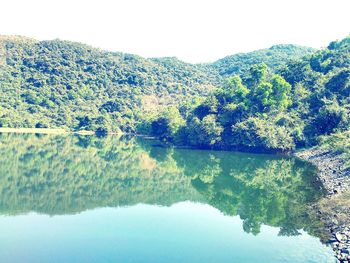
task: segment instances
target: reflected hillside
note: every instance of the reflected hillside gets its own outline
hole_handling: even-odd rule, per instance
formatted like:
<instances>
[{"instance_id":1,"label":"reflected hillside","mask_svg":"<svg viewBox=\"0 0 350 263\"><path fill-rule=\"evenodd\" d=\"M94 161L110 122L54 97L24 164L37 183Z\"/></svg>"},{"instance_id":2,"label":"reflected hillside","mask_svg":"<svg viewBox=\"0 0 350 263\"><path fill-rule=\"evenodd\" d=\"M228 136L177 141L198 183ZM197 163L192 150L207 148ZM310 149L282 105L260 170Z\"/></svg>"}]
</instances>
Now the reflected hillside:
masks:
<instances>
[{"instance_id":1,"label":"reflected hillside","mask_svg":"<svg viewBox=\"0 0 350 263\"><path fill-rule=\"evenodd\" d=\"M25 135L1 134L0 139L0 195L0 213L7 214L14 214L32 211L53 215L80 212L87 209L109 206L128 206L140 203L163 205L167 206L179 201L196 200L200 201L200 197L196 190L192 187L190 178L182 176L175 163L168 162L160 164L143 150L140 144L135 143L134 139L122 140L116 137L100 138L89 136L84 137L74 136Z\"/></svg>"},{"instance_id":2,"label":"reflected hillside","mask_svg":"<svg viewBox=\"0 0 350 263\"><path fill-rule=\"evenodd\" d=\"M131 138L127 139L115 137L100 138L89 136L65 136L0 134L0 214L18 214L33 211L50 215L75 213L94 208L126 206L142 203L166 206L186 200L197 202L207 203L229 216L239 216L243 221L243 227L246 232L258 234L262 224L279 227L281 235L298 235L300 228L319 236L320 224L308 206L322 198L321 184L315 180L315 170L307 164L294 159L268 155L257 155L226 152L204 151L164 148L156 145L155 141Z\"/></svg>"},{"instance_id":3,"label":"reflected hillside","mask_svg":"<svg viewBox=\"0 0 350 263\"><path fill-rule=\"evenodd\" d=\"M165 149L158 146L149 149L150 155L160 163L164 162L164 156L175 161L178 168L182 170L184 175L191 178L193 187L200 193L207 203L218 209L225 214L231 216L239 215L243 222L243 229L249 233L258 234L262 224L280 227L280 235L298 235L300 229L319 235L322 227L310 205L321 199L325 193L321 183L316 176L315 168L306 163L293 158L280 157L272 155L235 153L230 152L177 149ZM161 153L167 151L166 155Z\"/></svg>"},{"instance_id":4,"label":"reflected hillside","mask_svg":"<svg viewBox=\"0 0 350 263\"><path fill-rule=\"evenodd\" d=\"M314 167L293 158L284 158L268 155L259 155L201 151L195 157L191 151L178 151L174 153L174 158L179 166L184 168L184 173L191 176L193 185L202 195L210 205L214 206L224 213L231 216L239 215L243 222L243 228L248 233L259 234L261 224L280 227L280 235L298 235L298 229L303 229L312 232L319 231L320 227L314 213L309 209L309 205L319 200L323 195L322 185L315 176L316 172Z\"/></svg>"}]
</instances>

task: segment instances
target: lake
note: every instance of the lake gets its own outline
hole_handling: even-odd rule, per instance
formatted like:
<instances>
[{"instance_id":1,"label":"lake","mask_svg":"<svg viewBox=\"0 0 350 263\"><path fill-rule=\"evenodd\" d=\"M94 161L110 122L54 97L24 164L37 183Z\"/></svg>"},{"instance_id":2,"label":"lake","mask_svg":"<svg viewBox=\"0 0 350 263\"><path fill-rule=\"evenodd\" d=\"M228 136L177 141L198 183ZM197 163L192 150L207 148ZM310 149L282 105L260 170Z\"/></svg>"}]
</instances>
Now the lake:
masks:
<instances>
[{"instance_id":1,"label":"lake","mask_svg":"<svg viewBox=\"0 0 350 263\"><path fill-rule=\"evenodd\" d=\"M155 141L138 138L120 138L113 136L102 138L90 136L17 134L0 134L0 262L145 262L190 263L223 262L334 262L332 250L321 242L325 234L323 225L309 206L322 198L324 194L321 183L317 180L315 168L304 162L288 157L227 152L165 148Z\"/></svg>"}]
</instances>

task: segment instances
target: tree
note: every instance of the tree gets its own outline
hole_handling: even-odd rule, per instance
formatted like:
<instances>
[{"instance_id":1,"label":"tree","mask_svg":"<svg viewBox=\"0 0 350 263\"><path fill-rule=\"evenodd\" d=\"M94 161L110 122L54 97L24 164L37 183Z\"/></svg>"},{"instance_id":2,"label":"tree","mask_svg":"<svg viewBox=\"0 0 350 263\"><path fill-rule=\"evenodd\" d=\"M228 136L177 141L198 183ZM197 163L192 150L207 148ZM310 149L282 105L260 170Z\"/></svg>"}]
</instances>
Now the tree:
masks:
<instances>
[{"instance_id":1,"label":"tree","mask_svg":"<svg viewBox=\"0 0 350 263\"><path fill-rule=\"evenodd\" d=\"M278 110L284 110L289 106L290 106L292 102L290 97L291 87L291 86L282 76L275 74L272 78L271 82L272 86L272 96L271 100L272 107Z\"/></svg>"},{"instance_id":2,"label":"tree","mask_svg":"<svg viewBox=\"0 0 350 263\"><path fill-rule=\"evenodd\" d=\"M211 147L220 142L221 140L221 133L223 132L223 128L217 120L215 114L211 114L206 116L201 120L195 117L190 121L187 129L188 135L188 141L191 145L203 147Z\"/></svg>"},{"instance_id":3,"label":"tree","mask_svg":"<svg viewBox=\"0 0 350 263\"><path fill-rule=\"evenodd\" d=\"M268 120L262 119L255 117L251 117L246 120L242 122L236 124L232 127L233 137L233 141L235 145L246 149L269 151L274 152L282 151L287 151L291 150L295 148L295 144L291 135L287 129L283 126L277 126L272 122Z\"/></svg>"},{"instance_id":4,"label":"tree","mask_svg":"<svg viewBox=\"0 0 350 263\"><path fill-rule=\"evenodd\" d=\"M107 112L117 112L121 111L121 105L118 103L114 101L108 101L102 105L99 110L101 111L104 110Z\"/></svg>"},{"instance_id":5,"label":"tree","mask_svg":"<svg viewBox=\"0 0 350 263\"><path fill-rule=\"evenodd\" d=\"M246 117L247 109L246 105L243 103L236 104L234 103L230 103L223 106L218 117L219 122L225 127L229 127L236 123L236 122L241 121Z\"/></svg>"},{"instance_id":6,"label":"tree","mask_svg":"<svg viewBox=\"0 0 350 263\"><path fill-rule=\"evenodd\" d=\"M186 123L185 122L181 115L179 111L176 107L170 107L165 110L159 114L159 115L151 124L152 135L158 137L163 140L170 140L170 141L174 139L176 134L179 130L181 126L182 126Z\"/></svg>"},{"instance_id":7,"label":"tree","mask_svg":"<svg viewBox=\"0 0 350 263\"><path fill-rule=\"evenodd\" d=\"M254 92L253 94L250 98L250 104L253 110L253 113L259 112L263 112L270 108L267 108L272 105L271 95L273 91L273 85L267 82L261 82L254 88Z\"/></svg>"},{"instance_id":8,"label":"tree","mask_svg":"<svg viewBox=\"0 0 350 263\"><path fill-rule=\"evenodd\" d=\"M325 101L325 106L321 107L318 113L314 119L311 123L312 130L314 131L314 134L321 135L329 134L333 132L338 128L344 130L348 128L350 120L349 114L349 110L345 108L340 106L337 101Z\"/></svg>"},{"instance_id":9,"label":"tree","mask_svg":"<svg viewBox=\"0 0 350 263\"><path fill-rule=\"evenodd\" d=\"M204 100L204 102L199 105L194 109L194 113L198 118L202 119L206 116L210 114L214 114L217 113L218 109L218 101L216 97L214 96L210 96Z\"/></svg>"},{"instance_id":10,"label":"tree","mask_svg":"<svg viewBox=\"0 0 350 263\"><path fill-rule=\"evenodd\" d=\"M262 82L266 81L267 76L268 72L268 68L266 64L264 63L260 63L262 64L257 64L253 65L250 69L250 77L248 80L248 85L252 87L257 85Z\"/></svg>"},{"instance_id":11,"label":"tree","mask_svg":"<svg viewBox=\"0 0 350 263\"><path fill-rule=\"evenodd\" d=\"M243 103L245 100L250 91L249 90L242 82L241 78L237 75L234 75L226 80L223 87L222 91L223 95L222 97L225 101L220 100L223 103L229 103L233 102L238 103Z\"/></svg>"},{"instance_id":12,"label":"tree","mask_svg":"<svg viewBox=\"0 0 350 263\"><path fill-rule=\"evenodd\" d=\"M217 121L216 119L216 115L210 114L212 115L208 115L202 120L201 127L203 132L202 139L202 144L207 145L211 146L217 143L221 140L221 134L223 131L223 129Z\"/></svg>"},{"instance_id":13,"label":"tree","mask_svg":"<svg viewBox=\"0 0 350 263\"><path fill-rule=\"evenodd\" d=\"M35 128L48 128L49 127L47 123L42 122L38 122L35 124Z\"/></svg>"},{"instance_id":14,"label":"tree","mask_svg":"<svg viewBox=\"0 0 350 263\"><path fill-rule=\"evenodd\" d=\"M325 86L328 90L337 94L341 96L346 97L350 95L350 69L344 69L346 70L342 70L331 77L325 85Z\"/></svg>"}]
</instances>

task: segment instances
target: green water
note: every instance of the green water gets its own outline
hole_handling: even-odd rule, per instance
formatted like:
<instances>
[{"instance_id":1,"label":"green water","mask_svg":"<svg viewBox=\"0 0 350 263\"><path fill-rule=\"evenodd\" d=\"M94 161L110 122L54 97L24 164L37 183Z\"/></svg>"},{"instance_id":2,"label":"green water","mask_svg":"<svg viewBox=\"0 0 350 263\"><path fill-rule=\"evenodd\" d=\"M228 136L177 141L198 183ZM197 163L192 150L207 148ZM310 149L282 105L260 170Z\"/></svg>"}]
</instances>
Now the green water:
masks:
<instances>
[{"instance_id":1,"label":"green water","mask_svg":"<svg viewBox=\"0 0 350 263\"><path fill-rule=\"evenodd\" d=\"M163 148L153 141L134 138L122 139L115 137L106 138L69 136L0 134L0 262L177 262L334 262L331 249L320 242L323 235L322 224L308 207L322 197L322 188L315 176L314 168L298 160L270 155L258 155L223 152Z\"/></svg>"}]
</instances>

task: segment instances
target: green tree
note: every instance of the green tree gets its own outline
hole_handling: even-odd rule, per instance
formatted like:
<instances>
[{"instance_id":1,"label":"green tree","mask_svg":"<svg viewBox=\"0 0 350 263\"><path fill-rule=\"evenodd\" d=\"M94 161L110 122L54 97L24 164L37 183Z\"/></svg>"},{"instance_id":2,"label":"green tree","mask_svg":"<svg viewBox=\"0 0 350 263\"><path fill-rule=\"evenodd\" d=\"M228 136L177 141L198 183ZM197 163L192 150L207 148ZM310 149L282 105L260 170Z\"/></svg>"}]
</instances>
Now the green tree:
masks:
<instances>
[{"instance_id":1,"label":"green tree","mask_svg":"<svg viewBox=\"0 0 350 263\"><path fill-rule=\"evenodd\" d=\"M211 147L213 146L221 141L221 133L223 132L223 128L217 120L215 114L211 114L206 116L201 121L199 118L195 117L191 119L187 128L188 136L188 142L192 145L204 147Z\"/></svg>"},{"instance_id":2,"label":"green tree","mask_svg":"<svg viewBox=\"0 0 350 263\"><path fill-rule=\"evenodd\" d=\"M256 112L263 112L267 110L272 104L272 100L271 97L273 90L273 85L267 82L261 82L255 87L253 95L251 97L250 104L255 113Z\"/></svg>"},{"instance_id":3,"label":"green tree","mask_svg":"<svg viewBox=\"0 0 350 263\"><path fill-rule=\"evenodd\" d=\"M163 140L172 140L174 139L176 134L179 130L185 123L185 122L181 115L179 111L176 107L169 107L164 111L159 114L159 115L151 124L152 135L158 137Z\"/></svg>"},{"instance_id":4,"label":"green tree","mask_svg":"<svg viewBox=\"0 0 350 263\"><path fill-rule=\"evenodd\" d=\"M219 101L222 103L230 103L234 102L235 103L241 103L245 102L246 98L250 91L249 90L242 82L242 81L239 75L234 75L226 80L223 87L222 91L222 100Z\"/></svg>"},{"instance_id":5,"label":"green tree","mask_svg":"<svg viewBox=\"0 0 350 263\"><path fill-rule=\"evenodd\" d=\"M346 108L340 106L337 101L325 101L325 106L321 107L315 118L311 121L311 128L315 135L322 135L329 134L336 131L336 129L341 130L346 130L349 126L350 121L349 114L349 110Z\"/></svg>"},{"instance_id":6,"label":"green tree","mask_svg":"<svg viewBox=\"0 0 350 263\"><path fill-rule=\"evenodd\" d=\"M248 80L249 87L250 86L255 86L262 82L266 81L268 73L268 68L266 64L264 63L260 63L262 64L257 64L253 65L250 69L250 77Z\"/></svg>"},{"instance_id":7,"label":"green tree","mask_svg":"<svg viewBox=\"0 0 350 263\"><path fill-rule=\"evenodd\" d=\"M290 96L291 90L291 86L282 76L278 75L275 74L272 78L271 82L272 86L272 99L271 97L272 103L272 107L278 110L284 110L289 106L290 106L292 102Z\"/></svg>"},{"instance_id":8,"label":"green tree","mask_svg":"<svg viewBox=\"0 0 350 263\"><path fill-rule=\"evenodd\" d=\"M246 120L242 122L238 123L232 127L232 131L233 141L237 147L247 148L252 150L277 152L282 151L287 151L291 150L295 148L295 144L293 139L291 135L287 129L283 126L277 126L272 122L268 120L262 119L255 117L251 117Z\"/></svg>"},{"instance_id":9,"label":"green tree","mask_svg":"<svg viewBox=\"0 0 350 263\"><path fill-rule=\"evenodd\" d=\"M206 116L210 114L214 114L217 113L218 109L218 101L216 97L214 96L209 96L209 97L205 99L203 103L199 104L194 110L194 114L199 118L202 119Z\"/></svg>"},{"instance_id":10,"label":"green tree","mask_svg":"<svg viewBox=\"0 0 350 263\"><path fill-rule=\"evenodd\" d=\"M350 69L346 69L335 73L328 81L325 85L326 89L343 97L346 97L350 95Z\"/></svg>"}]
</instances>

